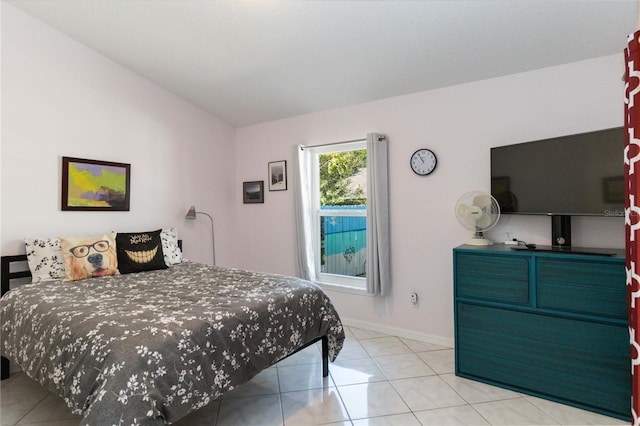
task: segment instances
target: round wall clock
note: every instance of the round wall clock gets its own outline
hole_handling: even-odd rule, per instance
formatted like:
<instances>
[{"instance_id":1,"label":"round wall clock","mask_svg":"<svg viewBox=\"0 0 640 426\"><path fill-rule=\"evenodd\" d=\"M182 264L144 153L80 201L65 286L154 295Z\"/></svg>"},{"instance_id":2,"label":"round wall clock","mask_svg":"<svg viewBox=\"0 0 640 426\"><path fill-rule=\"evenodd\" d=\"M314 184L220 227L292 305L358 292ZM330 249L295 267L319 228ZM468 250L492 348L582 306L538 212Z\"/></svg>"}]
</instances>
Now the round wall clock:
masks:
<instances>
[{"instance_id":1,"label":"round wall clock","mask_svg":"<svg viewBox=\"0 0 640 426\"><path fill-rule=\"evenodd\" d=\"M428 175L434 171L437 165L437 158L435 154L429 149L424 148L418 150L413 153L410 159L410 164L412 171L421 176L425 176Z\"/></svg>"}]
</instances>

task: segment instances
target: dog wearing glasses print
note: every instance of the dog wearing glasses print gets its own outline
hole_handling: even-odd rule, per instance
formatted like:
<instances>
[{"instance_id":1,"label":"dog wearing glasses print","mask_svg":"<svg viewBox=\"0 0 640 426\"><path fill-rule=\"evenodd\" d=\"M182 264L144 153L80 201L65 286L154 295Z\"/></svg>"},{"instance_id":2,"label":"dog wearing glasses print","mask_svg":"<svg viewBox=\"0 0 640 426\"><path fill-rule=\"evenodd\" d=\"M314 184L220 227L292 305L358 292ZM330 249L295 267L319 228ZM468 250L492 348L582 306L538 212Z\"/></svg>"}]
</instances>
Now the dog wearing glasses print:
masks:
<instances>
[{"instance_id":1,"label":"dog wearing glasses print","mask_svg":"<svg viewBox=\"0 0 640 426\"><path fill-rule=\"evenodd\" d=\"M117 257L114 243L108 239L87 238L85 239L74 239L73 244L68 250L67 254L68 258L66 274L69 280L75 280L93 277L112 275L117 274Z\"/></svg>"}]
</instances>

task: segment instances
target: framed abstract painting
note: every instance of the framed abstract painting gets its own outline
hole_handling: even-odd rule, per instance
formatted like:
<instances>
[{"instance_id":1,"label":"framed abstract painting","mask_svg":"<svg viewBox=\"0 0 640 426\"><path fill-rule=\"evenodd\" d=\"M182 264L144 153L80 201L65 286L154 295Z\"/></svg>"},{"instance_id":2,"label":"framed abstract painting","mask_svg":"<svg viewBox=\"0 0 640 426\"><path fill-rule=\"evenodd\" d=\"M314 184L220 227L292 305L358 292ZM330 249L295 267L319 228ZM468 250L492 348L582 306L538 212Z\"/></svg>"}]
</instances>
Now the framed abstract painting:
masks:
<instances>
[{"instance_id":1,"label":"framed abstract painting","mask_svg":"<svg viewBox=\"0 0 640 426\"><path fill-rule=\"evenodd\" d=\"M62 157L62 185L61 210L66 211L130 211L130 164L66 157Z\"/></svg>"}]
</instances>

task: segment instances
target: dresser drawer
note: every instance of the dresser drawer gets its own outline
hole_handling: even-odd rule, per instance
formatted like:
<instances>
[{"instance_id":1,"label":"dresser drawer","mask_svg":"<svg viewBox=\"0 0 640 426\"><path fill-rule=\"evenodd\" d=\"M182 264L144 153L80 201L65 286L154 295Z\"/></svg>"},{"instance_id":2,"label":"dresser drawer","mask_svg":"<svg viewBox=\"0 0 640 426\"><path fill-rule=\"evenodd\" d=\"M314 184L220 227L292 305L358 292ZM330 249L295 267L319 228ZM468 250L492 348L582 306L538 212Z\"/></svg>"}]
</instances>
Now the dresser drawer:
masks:
<instances>
[{"instance_id":1,"label":"dresser drawer","mask_svg":"<svg viewBox=\"0 0 640 426\"><path fill-rule=\"evenodd\" d=\"M539 308L559 310L622 319L626 319L628 315L624 263L620 263L544 258L539 258L536 265L537 281L537 303Z\"/></svg>"},{"instance_id":2,"label":"dresser drawer","mask_svg":"<svg viewBox=\"0 0 640 426\"><path fill-rule=\"evenodd\" d=\"M505 384L522 390L550 396L563 402L578 402L611 415L628 417L631 397L630 359L627 327L603 324L474 305L457 302L458 339L456 345L457 356L456 373L467 377L490 381L496 384Z\"/></svg>"},{"instance_id":3,"label":"dresser drawer","mask_svg":"<svg viewBox=\"0 0 640 426\"><path fill-rule=\"evenodd\" d=\"M523 304L529 303L529 258L514 256L500 256L457 253L455 260L456 282L456 297L468 297L496 301Z\"/></svg>"}]
</instances>

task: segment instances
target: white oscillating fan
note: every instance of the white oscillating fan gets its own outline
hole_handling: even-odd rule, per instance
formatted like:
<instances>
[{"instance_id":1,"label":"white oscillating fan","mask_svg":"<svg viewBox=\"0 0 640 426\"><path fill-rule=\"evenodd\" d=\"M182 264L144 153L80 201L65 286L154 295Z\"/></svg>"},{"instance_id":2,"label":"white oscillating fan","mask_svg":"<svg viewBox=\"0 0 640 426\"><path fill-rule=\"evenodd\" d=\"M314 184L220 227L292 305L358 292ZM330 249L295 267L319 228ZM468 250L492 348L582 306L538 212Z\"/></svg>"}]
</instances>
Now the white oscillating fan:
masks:
<instances>
[{"instance_id":1,"label":"white oscillating fan","mask_svg":"<svg viewBox=\"0 0 640 426\"><path fill-rule=\"evenodd\" d=\"M500 209L496 199L489 194L479 191L473 191L463 194L458 200L455 207L456 217L461 224L466 228L474 231L474 236L464 244L480 246L493 245L492 241L484 237L484 232L495 226L499 219L500 215Z\"/></svg>"}]
</instances>

